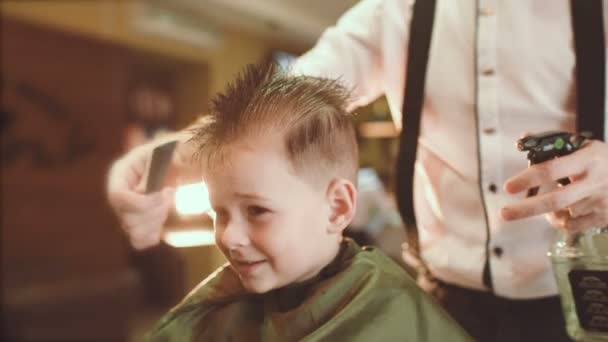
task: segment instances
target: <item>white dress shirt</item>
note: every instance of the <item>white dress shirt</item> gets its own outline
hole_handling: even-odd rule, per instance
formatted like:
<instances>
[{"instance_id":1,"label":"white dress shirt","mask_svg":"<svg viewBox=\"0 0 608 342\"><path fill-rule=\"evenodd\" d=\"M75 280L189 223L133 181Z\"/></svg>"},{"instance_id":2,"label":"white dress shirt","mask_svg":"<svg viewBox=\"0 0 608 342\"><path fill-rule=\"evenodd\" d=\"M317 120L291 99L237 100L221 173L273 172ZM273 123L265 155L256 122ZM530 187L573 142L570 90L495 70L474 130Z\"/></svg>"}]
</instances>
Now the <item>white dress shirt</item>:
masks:
<instances>
[{"instance_id":1,"label":"white dress shirt","mask_svg":"<svg viewBox=\"0 0 608 342\"><path fill-rule=\"evenodd\" d=\"M526 154L515 149L515 141L525 132L536 133L549 130L575 130L575 62L569 0L514 1L510 0L438 0L428 70L414 185L414 198L422 256L433 274L441 280L469 288L483 289L482 272L488 243L491 272L495 294L511 298L531 298L557 294L557 289L547 252L557 232L542 216L511 222L502 222L498 214L501 207L522 199L524 195L508 195L501 189L504 181L527 167ZM412 0L363 0L345 14L335 26L326 30L314 48L299 59L294 68L295 72L328 77L340 77L348 87L356 87L354 107L366 104L385 93L395 124L400 127ZM608 9L608 0L604 0L604 11Z\"/></svg>"}]
</instances>

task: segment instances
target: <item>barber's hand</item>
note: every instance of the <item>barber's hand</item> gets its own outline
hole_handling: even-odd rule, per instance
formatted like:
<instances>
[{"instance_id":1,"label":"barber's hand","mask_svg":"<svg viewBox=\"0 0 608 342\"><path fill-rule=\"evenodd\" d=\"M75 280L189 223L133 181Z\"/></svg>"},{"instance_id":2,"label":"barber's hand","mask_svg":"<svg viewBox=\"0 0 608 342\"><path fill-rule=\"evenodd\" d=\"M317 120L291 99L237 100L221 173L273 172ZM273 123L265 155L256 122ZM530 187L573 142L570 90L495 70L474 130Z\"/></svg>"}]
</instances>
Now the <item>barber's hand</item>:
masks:
<instances>
[{"instance_id":1,"label":"barber's hand","mask_svg":"<svg viewBox=\"0 0 608 342\"><path fill-rule=\"evenodd\" d=\"M121 226L128 236L133 247L139 250L154 246L160 242L163 224L168 217L169 211L173 204L173 189L169 186L159 193L145 194L143 181L154 144L146 144L135 148L127 153L121 158L114 162L108 174L107 195L111 206L121 222Z\"/></svg>"},{"instance_id":2,"label":"barber's hand","mask_svg":"<svg viewBox=\"0 0 608 342\"><path fill-rule=\"evenodd\" d=\"M507 193L514 194L526 191L532 187L553 184L559 179L568 177L572 183L533 197L523 199L517 203L503 207L500 211L502 218L507 221L515 220L546 213L549 221L557 228L569 231L578 231L594 227L603 227L608 225L608 144L592 139L579 150L569 155L531 166L517 175L511 178L504 184L504 188Z\"/></svg>"}]
</instances>

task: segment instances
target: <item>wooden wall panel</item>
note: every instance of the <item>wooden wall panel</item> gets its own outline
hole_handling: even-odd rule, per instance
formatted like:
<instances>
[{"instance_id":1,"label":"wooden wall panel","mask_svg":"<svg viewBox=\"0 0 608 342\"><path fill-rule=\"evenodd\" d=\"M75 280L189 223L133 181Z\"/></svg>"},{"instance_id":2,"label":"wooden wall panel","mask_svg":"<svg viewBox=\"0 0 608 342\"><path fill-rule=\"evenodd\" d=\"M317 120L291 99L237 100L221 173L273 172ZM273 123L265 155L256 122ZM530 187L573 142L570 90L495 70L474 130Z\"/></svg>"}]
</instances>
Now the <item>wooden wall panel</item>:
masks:
<instances>
[{"instance_id":1,"label":"wooden wall panel","mask_svg":"<svg viewBox=\"0 0 608 342\"><path fill-rule=\"evenodd\" d=\"M23 23L3 16L0 25L0 45L2 94L1 109L2 148L1 179L1 231L2 275L4 303L9 305L8 320L14 323L11 337L35 336L58 337L82 333L77 331L51 333L48 318L54 317L52 326L62 329L80 324L60 321L64 313L71 312L84 319L109 322L116 320L118 330L125 327L124 313L117 314L137 292L142 292L142 288L134 288L140 280L132 278L134 266L130 257L128 244L106 202L105 195L105 178L110 162L124 151L124 136L128 118L127 91L132 78L141 76L142 70L167 75L169 80L187 79L188 74L203 74L201 68L163 57L140 53L119 45ZM178 103L175 107L192 109L192 103L200 103L195 99L189 99L184 107ZM107 308L96 307L92 316L91 306L106 302ZM101 316L99 312L106 312L114 318ZM86 279L92 280L99 287L91 286Z\"/></svg>"},{"instance_id":2,"label":"wooden wall panel","mask_svg":"<svg viewBox=\"0 0 608 342\"><path fill-rule=\"evenodd\" d=\"M116 228L116 222L106 204L103 191L105 173L110 162L121 150L121 128L124 124L125 111L123 95L129 55L124 49L76 36L47 31L4 19L2 25L2 175L2 259L6 282L18 284L24 281L35 281L41 273L46 275L51 270L59 276L71 273L92 272L102 269L124 267L126 258L124 238Z\"/></svg>"}]
</instances>

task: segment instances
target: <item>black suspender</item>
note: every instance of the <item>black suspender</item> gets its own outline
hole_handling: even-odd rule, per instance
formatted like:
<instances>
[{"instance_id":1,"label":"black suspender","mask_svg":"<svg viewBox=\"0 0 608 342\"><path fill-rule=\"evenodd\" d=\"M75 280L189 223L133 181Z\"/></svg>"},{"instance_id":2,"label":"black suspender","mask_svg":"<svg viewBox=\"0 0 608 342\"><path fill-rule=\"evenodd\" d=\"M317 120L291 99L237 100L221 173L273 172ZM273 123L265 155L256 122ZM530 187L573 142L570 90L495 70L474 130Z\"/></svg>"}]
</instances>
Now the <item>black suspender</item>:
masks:
<instances>
[{"instance_id":1,"label":"black suspender","mask_svg":"<svg viewBox=\"0 0 608 342\"><path fill-rule=\"evenodd\" d=\"M402 112L402 127L399 153L397 161L396 184L396 192L398 208L405 225L410 250L417 256L418 252L418 235L414 213L413 194L414 162L415 163L422 107L424 99L424 88L435 9L435 0L421 0L415 2L410 27L410 33L407 57L407 71L405 83L405 89Z\"/></svg>"},{"instance_id":2,"label":"black suspender","mask_svg":"<svg viewBox=\"0 0 608 342\"><path fill-rule=\"evenodd\" d=\"M418 236L413 201L413 188L414 168L424 94L426 71L428 62L430 42L432 34L435 8L435 0L419 0L414 3L407 58L407 71L402 112L402 128L399 154L397 162L396 185L397 202L400 213L405 225L410 254L418 257ZM573 30L575 39L577 106L577 131L591 131L595 139L603 139L605 108L605 70L606 64L602 0L571 0Z\"/></svg>"},{"instance_id":3,"label":"black suspender","mask_svg":"<svg viewBox=\"0 0 608 342\"><path fill-rule=\"evenodd\" d=\"M571 0L572 19L576 60L577 109L577 128L578 132L591 131L594 139L604 140L605 101L606 87L605 77L606 59L606 50L604 34L602 0L587 0L581 1Z\"/></svg>"}]
</instances>

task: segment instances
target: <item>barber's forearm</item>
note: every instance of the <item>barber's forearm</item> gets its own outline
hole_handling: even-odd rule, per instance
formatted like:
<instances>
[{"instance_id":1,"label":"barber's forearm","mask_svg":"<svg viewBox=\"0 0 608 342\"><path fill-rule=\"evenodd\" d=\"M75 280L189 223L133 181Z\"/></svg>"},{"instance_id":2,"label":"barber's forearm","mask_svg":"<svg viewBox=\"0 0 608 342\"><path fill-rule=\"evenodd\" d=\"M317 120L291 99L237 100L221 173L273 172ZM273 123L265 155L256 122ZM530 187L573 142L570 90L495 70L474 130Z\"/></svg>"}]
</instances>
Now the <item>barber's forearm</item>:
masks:
<instances>
[{"instance_id":1,"label":"barber's forearm","mask_svg":"<svg viewBox=\"0 0 608 342\"><path fill-rule=\"evenodd\" d=\"M382 44L381 34L385 2L381 0L365 0L360 2L345 13L335 25L326 29L312 49L299 57L293 67L292 72L297 75L301 74L318 77L337 79L348 89L352 91L351 101L348 105L349 111L369 103L381 95L384 90L381 56Z\"/></svg>"}]
</instances>

